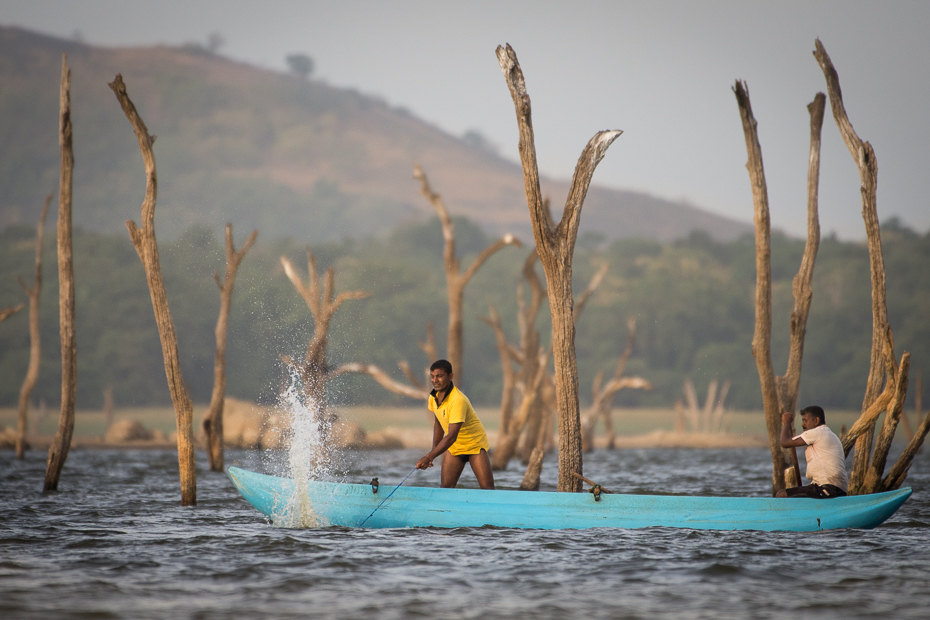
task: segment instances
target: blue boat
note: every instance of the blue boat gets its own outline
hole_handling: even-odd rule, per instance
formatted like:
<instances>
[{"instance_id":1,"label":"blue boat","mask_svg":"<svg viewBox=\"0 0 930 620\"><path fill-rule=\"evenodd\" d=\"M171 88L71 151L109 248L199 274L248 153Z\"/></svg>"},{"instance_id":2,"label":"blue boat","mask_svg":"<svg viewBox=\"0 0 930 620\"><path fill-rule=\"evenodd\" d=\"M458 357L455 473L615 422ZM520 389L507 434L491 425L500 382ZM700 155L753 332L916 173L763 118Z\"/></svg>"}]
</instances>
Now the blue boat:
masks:
<instances>
[{"instance_id":1,"label":"blue boat","mask_svg":"<svg viewBox=\"0 0 930 620\"><path fill-rule=\"evenodd\" d=\"M882 493L821 500L803 498L657 496L626 494L601 494L598 501L591 493L569 493L415 487L398 487L312 481L303 484L300 492L294 480L230 467L227 474L248 502L273 522L279 524L381 528L435 527L442 528L493 526L507 528L553 529L674 527L705 530L817 531L844 528L875 528L889 518L911 496L912 490L907 488Z\"/></svg>"}]
</instances>

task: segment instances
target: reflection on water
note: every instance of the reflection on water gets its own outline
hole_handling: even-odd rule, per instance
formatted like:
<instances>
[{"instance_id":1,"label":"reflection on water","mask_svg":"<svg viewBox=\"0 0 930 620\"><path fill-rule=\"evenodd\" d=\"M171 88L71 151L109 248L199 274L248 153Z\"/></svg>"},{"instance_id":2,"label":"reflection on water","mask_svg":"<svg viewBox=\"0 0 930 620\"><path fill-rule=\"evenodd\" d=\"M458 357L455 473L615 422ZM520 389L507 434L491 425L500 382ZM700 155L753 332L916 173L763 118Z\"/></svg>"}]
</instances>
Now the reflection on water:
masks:
<instances>
[{"instance_id":1,"label":"reflection on water","mask_svg":"<svg viewBox=\"0 0 930 620\"><path fill-rule=\"evenodd\" d=\"M244 501L226 476L207 471L205 454L198 453L198 507L180 507L176 453L169 451L75 451L70 453L57 494L41 495L46 455L32 452L23 463L0 451L0 618L225 618L229 617L336 618L719 618L724 617L925 618L930 605L928 550L930 546L930 459L924 451L916 461L907 480L916 493L888 523L872 531L846 530L812 533L721 532L653 528L638 530L535 531L488 528L374 530L334 527L291 529L271 525ZM585 475L618 492L720 495L764 495L770 469L767 450L666 450L598 451L585 457ZM363 483L378 475L386 490L401 481L421 454L416 450L337 455L326 475ZM251 470L281 473L291 466L291 452L228 451L227 462ZM524 472L515 465L495 476L500 488L517 488ZM415 473L406 484L438 486L439 467ZM546 461L541 485L555 489L554 455ZM466 471L461 486L476 486Z\"/></svg>"}]
</instances>

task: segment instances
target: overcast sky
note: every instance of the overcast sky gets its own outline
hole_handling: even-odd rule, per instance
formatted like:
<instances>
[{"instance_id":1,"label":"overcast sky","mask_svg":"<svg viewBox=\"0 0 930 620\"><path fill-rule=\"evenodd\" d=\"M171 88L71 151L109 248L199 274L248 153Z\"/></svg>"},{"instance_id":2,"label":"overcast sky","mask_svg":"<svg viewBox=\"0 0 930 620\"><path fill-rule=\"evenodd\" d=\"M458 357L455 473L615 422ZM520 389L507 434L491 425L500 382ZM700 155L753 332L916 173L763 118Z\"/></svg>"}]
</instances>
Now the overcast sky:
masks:
<instances>
[{"instance_id":1,"label":"overcast sky","mask_svg":"<svg viewBox=\"0 0 930 620\"><path fill-rule=\"evenodd\" d=\"M475 129L500 148L501 154L517 162L517 132L513 106L493 50L508 41L518 53L532 101L539 161L543 174L569 179L584 144L599 129L623 129L596 173L594 183L688 201L705 209L750 222L753 214L742 129L732 87L736 78L747 81L762 145L774 225L796 235L804 234L809 125L806 106L826 84L812 53L816 36L821 38L839 73L848 115L860 137L875 146L879 165L878 206L881 220L894 215L923 233L930 228L930 173L927 169L930 126L926 112L930 98L930 2L656 2L358 1L112 0L2 0L0 22L98 45L129 46L202 42L214 31L226 39L221 54L275 70L285 70L285 55L304 52L314 58L316 79L379 96L456 136ZM824 131L820 201L822 230L847 239L864 238L857 170L838 133L828 108Z\"/></svg>"}]
</instances>

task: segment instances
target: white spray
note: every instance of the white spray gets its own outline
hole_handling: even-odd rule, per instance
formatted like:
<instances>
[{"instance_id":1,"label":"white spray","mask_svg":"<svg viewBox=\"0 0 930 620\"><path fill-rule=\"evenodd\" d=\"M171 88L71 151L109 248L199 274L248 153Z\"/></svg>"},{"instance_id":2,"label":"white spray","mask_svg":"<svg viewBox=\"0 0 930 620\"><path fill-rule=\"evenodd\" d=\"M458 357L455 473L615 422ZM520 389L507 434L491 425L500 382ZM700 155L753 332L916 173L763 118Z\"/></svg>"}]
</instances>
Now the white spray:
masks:
<instances>
[{"instance_id":1,"label":"white spray","mask_svg":"<svg viewBox=\"0 0 930 620\"><path fill-rule=\"evenodd\" d=\"M323 477L329 472L328 460L323 440L326 430L316 403L304 401L298 374L292 367L290 386L280 398L279 405L290 423L287 476L294 481L294 493L289 497L276 498L272 519L274 526L288 528L306 528L324 525L314 511L309 494L309 482Z\"/></svg>"}]
</instances>

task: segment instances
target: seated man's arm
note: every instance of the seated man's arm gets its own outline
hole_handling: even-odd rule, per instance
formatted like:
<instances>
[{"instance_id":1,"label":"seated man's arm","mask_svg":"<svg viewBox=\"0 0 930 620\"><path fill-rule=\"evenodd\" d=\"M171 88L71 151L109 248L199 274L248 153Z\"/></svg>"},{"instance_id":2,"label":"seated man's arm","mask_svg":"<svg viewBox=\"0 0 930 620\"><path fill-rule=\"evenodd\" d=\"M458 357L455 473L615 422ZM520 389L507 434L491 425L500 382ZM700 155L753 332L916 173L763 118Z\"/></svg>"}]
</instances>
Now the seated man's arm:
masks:
<instances>
[{"instance_id":1,"label":"seated man's arm","mask_svg":"<svg viewBox=\"0 0 930 620\"><path fill-rule=\"evenodd\" d=\"M808 444L799 436L796 438L792 437L791 428L791 423L793 419L793 414L789 412L785 412L782 416L782 426L780 442L782 448L804 447Z\"/></svg>"}]
</instances>

